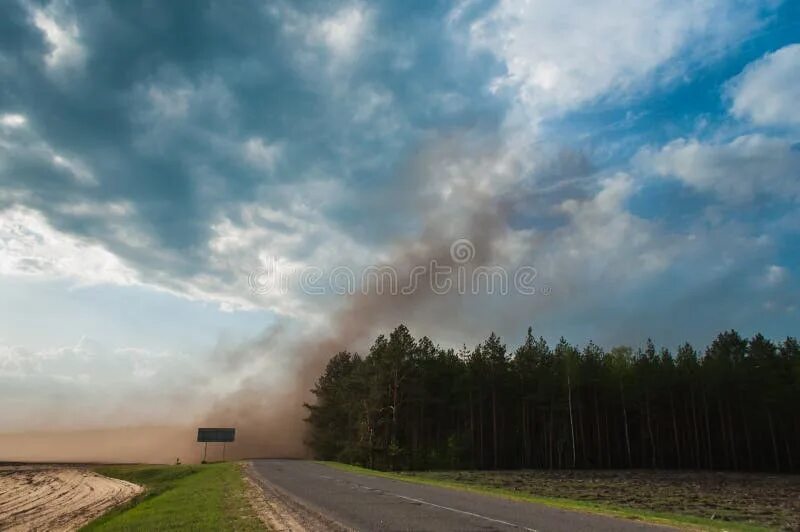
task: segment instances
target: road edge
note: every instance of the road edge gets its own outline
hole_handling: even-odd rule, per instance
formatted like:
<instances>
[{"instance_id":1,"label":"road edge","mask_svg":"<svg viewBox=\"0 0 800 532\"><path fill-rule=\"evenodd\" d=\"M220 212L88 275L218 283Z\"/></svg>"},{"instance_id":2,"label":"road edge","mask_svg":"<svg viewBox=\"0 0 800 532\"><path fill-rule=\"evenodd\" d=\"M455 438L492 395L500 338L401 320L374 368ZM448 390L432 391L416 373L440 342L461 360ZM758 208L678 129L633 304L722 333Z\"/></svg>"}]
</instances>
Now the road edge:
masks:
<instances>
[{"instance_id":1,"label":"road edge","mask_svg":"<svg viewBox=\"0 0 800 532\"><path fill-rule=\"evenodd\" d=\"M768 531L771 529L745 523L725 521L714 521L706 518L676 514L650 512L576 500L549 498L523 494L499 488L473 486L454 482L443 481L393 472L380 471L332 461L316 461L317 463L345 471L406 482L447 488L517 501L543 505L559 509L641 522L684 530L697 531L711 530L715 531L760 532Z\"/></svg>"},{"instance_id":2,"label":"road edge","mask_svg":"<svg viewBox=\"0 0 800 532\"><path fill-rule=\"evenodd\" d=\"M253 488L259 491L255 496L260 497L260 501L251 501L251 505L265 524L275 530L304 531L320 531L353 532L352 528L346 526L327 515L316 506L272 483L258 471L251 460L242 463L242 472L245 479Z\"/></svg>"}]
</instances>

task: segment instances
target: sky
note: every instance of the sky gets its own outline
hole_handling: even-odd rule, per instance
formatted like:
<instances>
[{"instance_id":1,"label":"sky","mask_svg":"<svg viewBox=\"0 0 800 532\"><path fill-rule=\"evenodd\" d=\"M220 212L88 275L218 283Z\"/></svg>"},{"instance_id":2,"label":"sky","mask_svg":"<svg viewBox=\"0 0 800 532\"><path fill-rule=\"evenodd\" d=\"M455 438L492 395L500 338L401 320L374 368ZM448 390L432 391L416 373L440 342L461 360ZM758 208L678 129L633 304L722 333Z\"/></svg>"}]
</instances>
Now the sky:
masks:
<instances>
[{"instance_id":1,"label":"sky","mask_svg":"<svg viewBox=\"0 0 800 532\"><path fill-rule=\"evenodd\" d=\"M670 349L687 340L701 348L726 328L779 339L798 335L800 282L800 3L775 1L683 0L381 2L337 1L47 2L10 0L0 18L0 396L0 424L5 430L174 422L245 386L281 387L306 356L298 344L359 323L356 333L339 337L338 349L365 349L373 336L403 322L446 347L477 343L494 331L516 346L529 325L550 341L640 346L648 337ZM433 260L473 275L477 267L500 269L509 275L510 293L435 293L418 285L414 296L382 295L375 304L358 306L368 268L392 267L403 276ZM531 274L533 293L518 286L520 272ZM341 272L354 272L354 290L343 289Z\"/></svg>"}]
</instances>

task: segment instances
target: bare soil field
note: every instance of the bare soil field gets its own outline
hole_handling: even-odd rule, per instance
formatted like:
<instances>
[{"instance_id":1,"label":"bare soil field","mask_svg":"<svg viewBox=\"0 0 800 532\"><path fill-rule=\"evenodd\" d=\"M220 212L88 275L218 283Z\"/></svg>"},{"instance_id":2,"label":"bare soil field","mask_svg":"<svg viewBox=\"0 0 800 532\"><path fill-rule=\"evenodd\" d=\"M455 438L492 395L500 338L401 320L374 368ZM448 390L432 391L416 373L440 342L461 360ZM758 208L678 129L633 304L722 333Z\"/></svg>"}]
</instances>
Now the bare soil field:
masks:
<instances>
[{"instance_id":1,"label":"bare soil field","mask_svg":"<svg viewBox=\"0 0 800 532\"><path fill-rule=\"evenodd\" d=\"M540 497L560 498L601 503L620 507L662 512L669 512L726 521L735 521L785 530L800 530L800 476L741 473L679 471L675 472L639 470L625 471L552 471L524 470L520 471L464 471L412 473L412 475L469 485L504 489Z\"/></svg>"},{"instance_id":2,"label":"bare soil field","mask_svg":"<svg viewBox=\"0 0 800 532\"><path fill-rule=\"evenodd\" d=\"M109 509L128 500L142 491L141 487L132 483L99 475L86 468L55 466L25 465L25 466L0 466L0 530L23 531L36 530L60 531L75 530L102 514Z\"/></svg>"}]
</instances>

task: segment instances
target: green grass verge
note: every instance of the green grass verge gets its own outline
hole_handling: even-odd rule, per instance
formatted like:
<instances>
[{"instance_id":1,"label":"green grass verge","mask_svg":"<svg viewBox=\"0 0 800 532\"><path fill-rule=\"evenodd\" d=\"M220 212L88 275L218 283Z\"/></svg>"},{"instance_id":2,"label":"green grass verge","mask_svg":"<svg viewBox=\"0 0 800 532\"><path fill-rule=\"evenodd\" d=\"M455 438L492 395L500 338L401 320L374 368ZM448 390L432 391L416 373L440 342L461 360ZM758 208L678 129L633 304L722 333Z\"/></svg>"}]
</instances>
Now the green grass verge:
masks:
<instances>
[{"instance_id":1,"label":"green grass verge","mask_svg":"<svg viewBox=\"0 0 800 532\"><path fill-rule=\"evenodd\" d=\"M561 509L591 513L693 530L765 531L770 529L746 523L713 520L701 517L665 512L656 512L645 510L628 508L601 503L563 498L544 497L512 490L488 486L477 486L451 481L428 478L412 472L384 472L337 462L321 461L320 463L345 471L410 482L449 488L501 497L514 500L542 504Z\"/></svg>"},{"instance_id":2,"label":"green grass verge","mask_svg":"<svg viewBox=\"0 0 800 532\"><path fill-rule=\"evenodd\" d=\"M186 465L173 466L140 465L108 466L95 468L99 474L129 481L145 487L145 492L87 525L82 530L92 531L143 530L170 530L259 531L267 530L249 505L245 491L246 487L239 464L234 463L190 466Z\"/></svg>"}]
</instances>

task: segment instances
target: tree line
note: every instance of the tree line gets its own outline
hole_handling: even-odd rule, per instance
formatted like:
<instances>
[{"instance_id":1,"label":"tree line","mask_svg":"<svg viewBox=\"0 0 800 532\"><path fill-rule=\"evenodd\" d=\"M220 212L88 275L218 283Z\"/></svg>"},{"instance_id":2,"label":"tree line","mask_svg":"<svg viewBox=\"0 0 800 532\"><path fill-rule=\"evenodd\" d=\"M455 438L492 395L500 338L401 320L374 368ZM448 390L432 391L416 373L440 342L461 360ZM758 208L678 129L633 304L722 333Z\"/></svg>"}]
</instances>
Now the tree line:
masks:
<instances>
[{"instance_id":1,"label":"tree line","mask_svg":"<svg viewBox=\"0 0 800 532\"><path fill-rule=\"evenodd\" d=\"M581 348L562 339L553 347L529 329L523 343L512 353L495 333L473 349L442 349L426 336L416 340L402 324L387 336L380 334L365 356L344 351L333 356L312 390L317 400L308 405L308 444L318 458L389 469L472 468L677 468L800 471L800 345L792 336L777 344L758 334L748 340L733 330L719 334L701 355L687 342L674 353L665 348L658 350L650 339L640 350L621 345L608 351L592 342Z\"/></svg>"}]
</instances>

